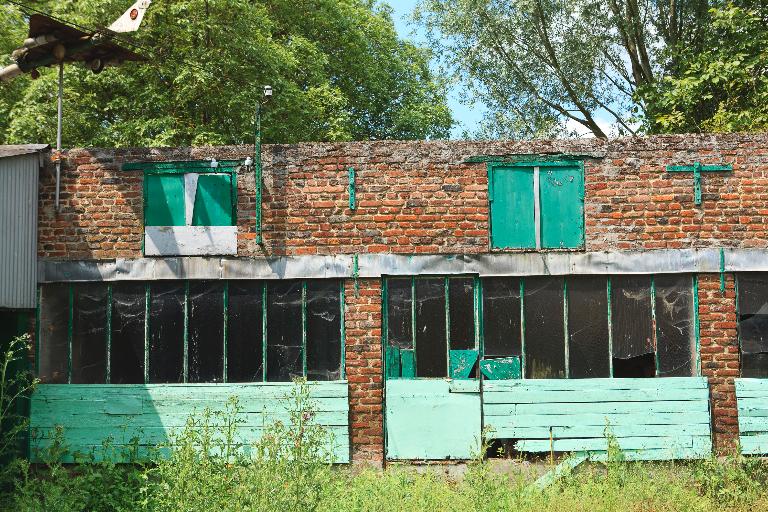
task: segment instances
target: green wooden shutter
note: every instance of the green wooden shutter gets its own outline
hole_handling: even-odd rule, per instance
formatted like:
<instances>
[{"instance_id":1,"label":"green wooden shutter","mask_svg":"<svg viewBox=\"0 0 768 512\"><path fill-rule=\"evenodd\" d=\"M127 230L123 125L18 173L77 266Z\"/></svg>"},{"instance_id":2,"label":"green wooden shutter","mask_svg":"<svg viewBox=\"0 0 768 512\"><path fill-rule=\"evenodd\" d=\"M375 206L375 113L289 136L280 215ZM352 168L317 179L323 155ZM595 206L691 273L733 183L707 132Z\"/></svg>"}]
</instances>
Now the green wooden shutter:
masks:
<instances>
[{"instance_id":1,"label":"green wooden shutter","mask_svg":"<svg viewBox=\"0 0 768 512\"><path fill-rule=\"evenodd\" d=\"M540 179L541 241L542 248L578 248L583 246L584 240L584 189L583 170L580 166L564 167L540 168Z\"/></svg>"},{"instance_id":2,"label":"green wooden shutter","mask_svg":"<svg viewBox=\"0 0 768 512\"><path fill-rule=\"evenodd\" d=\"M536 243L534 211L534 172L532 167L518 167L510 168L496 167L491 169L490 176L491 244L492 248L535 248Z\"/></svg>"},{"instance_id":3,"label":"green wooden shutter","mask_svg":"<svg viewBox=\"0 0 768 512\"><path fill-rule=\"evenodd\" d=\"M231 176L222 174L201 174L198 179L197 189L192 219L192 226L228 226L234 224Z\"/></svg>"},{"instance_id":4,"label":"green wooden shutter","mask_svg":"<svg viewBox=\"0 0 768 512\"><path fill-rule=\"evenodd\" d=\"M181 226L185 225L184 175L180 174L172 175L145 175L145 226Z\"/></svg>"}]
</instances>

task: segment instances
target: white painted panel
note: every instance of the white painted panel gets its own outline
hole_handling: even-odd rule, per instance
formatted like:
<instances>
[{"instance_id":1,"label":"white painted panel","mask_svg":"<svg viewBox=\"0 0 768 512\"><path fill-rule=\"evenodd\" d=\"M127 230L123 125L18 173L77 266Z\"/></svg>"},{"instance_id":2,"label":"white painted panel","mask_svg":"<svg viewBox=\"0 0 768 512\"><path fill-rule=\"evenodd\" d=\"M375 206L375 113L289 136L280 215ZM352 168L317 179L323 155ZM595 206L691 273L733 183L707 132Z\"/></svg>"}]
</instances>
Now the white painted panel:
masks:
<instances>
[{"instance_id":1,"label":"white painted panel","mask_svg":"<svg viewBox=\"0 0 768 512\"><path fill-rule=\"evenodd\" d=\"M148 256L161 256L180 255L184 256L207 255L237 255L237 226L145 226L144 254Z\"/></svg>"}]
</instances>

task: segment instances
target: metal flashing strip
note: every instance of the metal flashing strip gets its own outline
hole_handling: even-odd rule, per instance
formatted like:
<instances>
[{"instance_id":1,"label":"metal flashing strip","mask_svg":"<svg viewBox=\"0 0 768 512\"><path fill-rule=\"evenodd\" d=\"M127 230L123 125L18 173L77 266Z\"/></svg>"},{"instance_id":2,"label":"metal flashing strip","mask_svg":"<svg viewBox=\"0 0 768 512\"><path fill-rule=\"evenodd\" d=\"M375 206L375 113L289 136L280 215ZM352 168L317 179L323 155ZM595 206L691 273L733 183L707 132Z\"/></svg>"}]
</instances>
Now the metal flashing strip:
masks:
<instances>
[{"instance_id":1,"label":"metal flashing strip","mask_svg":"<svg viewBox=\"0 0 768 512\"><path fill-rule=\"evenodd\" d=\"M622 274L695 273L711 273L749 271L768 271L768 251L757 249L725 249L722 265L720 249L698 249L598 252L500 253L476 255L428 255L360 254L357 258L357 273L353 254L330 256L296 256L265 258L187 257L122 259L103 261L65 261L39 260L38 282L51 282L186 279L248 279L379 278L386 275L397 276L462 274L469 275L493 276L589 275Z\"/></svg>"}]
</instances>

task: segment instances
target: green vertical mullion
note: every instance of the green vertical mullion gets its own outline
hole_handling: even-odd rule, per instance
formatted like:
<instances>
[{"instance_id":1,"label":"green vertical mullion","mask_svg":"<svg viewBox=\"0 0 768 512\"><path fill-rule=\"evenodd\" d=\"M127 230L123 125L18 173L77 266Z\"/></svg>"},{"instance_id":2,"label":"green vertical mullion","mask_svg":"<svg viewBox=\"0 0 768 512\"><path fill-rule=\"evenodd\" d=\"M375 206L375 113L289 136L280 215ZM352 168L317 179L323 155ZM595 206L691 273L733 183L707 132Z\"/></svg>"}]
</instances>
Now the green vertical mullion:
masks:
<instances>
[{"instance_id":1,"label":"green vertical mullion","mask_svg":"<svg viewBox=\"0 0 768 512\"><path fill-rule=\"evenodd\" d=\"M415 276L411 276L411 307L412 339L412 343L414 366L414 371L417 367L416 340L416 311Z\"/></svg>"},{"instance_id":2,"label":"green vertical mullion","mask_svg":"<svg viewBox=\"0 0 768 512\"><path fill-rule=\"evenodd\" d=\"M42 285L38 285L36 292L36 302L37 306L35 314L35 376L39 378L40 376L40 372L41 328L40 322L41 318L41 303Z\"/></svg>"},{"instance_id":3,"label":"green vertical mullion","mask_svg":"<svg viewBox=\"0 0 768 512\"><path fill-rule=\"evenodd\" d=\"M524 304L524 278L520 276L519 286L520 308L519 315L520 313L521 337L521 377L525 379L526 361L525 338L525 327Z\"/></svg>"},{"instance_id":4,"label":"green vertical mullion","mask_svg":"<svg viewBox=\"0 0 768 512\"><path fill-rule=\"evenodd\" d=\"M450 311L449 288L449 277L445 276L444 279L444 302L445 308L446 350L446 361L447 371L446 375L450 378L451 377L450 366L450 352L451 348L450 325Z\"/></svg>"},{"instance_id":5,"label":"green vertical mullion","mask_svg":"<svg viewBox=\"0 0 768 512\"><path fill-rule=\"evenodd\" d=\"M564 275L563 280L563 310L564 340L564 357L565 377L570 378L569 359L569 342L568 319L568 292L567 279Z\"/></svg>"},{"instance_id":6,"label":"green vertical mullion","mask_svg":"<svg viewBox=\"0 0 768 512\"><path fill-rule=\"evenodd\" d=\"M613 360L612 353L613 355L612 346L613 341L612 334L612 320L611 297L611 288L612 290L611 276L607 276L607 310L608 332L609 377L613 377Z\"/></svg>"},{"instance_id":7,"label":"green vertical mullion","mask_svg":"<svg viewBox=\"0 0 768 512\"><path fill-rule=\"evenodd\" d=\"M144 377L145 383L149 383L149 361L150 339L150 311L151 291L149 281L145 285L145 312L144 335Z\"/></svg>"},{"instance_id":8,"label":"green vertical mullion","mask_svg":"<svg viewBox=\"0 0 768 512\"><path fill-rule=\"evenodd\" d=\"M341 360L340 376L343 381L346 377L345 364L346 363L345 352L346 341L345 322L345 284L342 279L340 282L340 308L341 320L340 324L341 346L340 362Z\"/></svg>"},{"instance_id":9,"label":"green vertical mullion","mask_svg":"<svg viewBox=\"0 0 768 512\"><path fill-rule=\"evenodd\" d=\"M67 337L68 352L67 371L67 383L70 384L72 379L72 370L73 348L73 326L74 310L73 312L74 304L74 286L71 282L68 286L68 314Z\"/></svg>"},{"instance_id":10,"label":"green vertical mullion","mask_svg":"<svg viewBox=\"0 0 768 512\"><path fill-rule=\"evenodd\" d=\"M694 331L695 341L695 351L696 363L695 368L696 376L700 376L701 372L700 339L700 328L699 309L698 286L698 274L694 273L692 276L693 296Z\"/></svg>"},{"instance_id":11,"label":"green vertical mullion","mask_svg":"<svg viewBox=\"0 0 768 512\"><path fill-rule=\"evenodd\" d=\"M307 378L307 281L303 279L302 284L301 304L302 308L301 310L302 334L302 354L303 376Z\"/></svg>"},{"instance_id":12,"label":"green vertical mullion","mask_svg":"<svg viewBox=\"0 0 768 512\"><path fill-rule=\"evenodd\" d=\"M658 330L656 318L655 283L654 275L651 275L651 315L653 328L654 344L655 372L656 376L659 377L659 367L658 344Z\"/></svg>"},{"instance_id":13,"label":"green vertical mullion","mask_svg":"<svg viewBox=\"0 0 768 512\"><path fill-rule=\"evenodd\" d=\"M484 332L482 318L483 320L482 297L482 283L478 275L473 276L473 289L475 333L475 347L478 351L478 359L481 359L484 353Z\"/></svg>"},{"instance_id":14,"label":"green vertical mullion","mask_svg":"<svg viewBox=\"0 0 768 512\"><path fill-rule=\"evenodd\" d=\"M382 358L385 378L390 378L389 370L386 355L389 347L388 338L388 279L382 276L381 289L382 319L381 344L382 344Z\"/></svg>"},{"instance_id":15,"label":"green vertical mullion","mask_svg":"<svg viewBox=\"0 0 768 512\"><path fill-rule=\"evenodd\" d=\"M262 381L266 382L267 378L267 327L268 329L267 320L267 281L263 281L262 284Z\"/></svg>"},{"instance_id":16,"label":"green vertical mullion","mask_svg":"<svg viewBox=\"0 0 768 512\"><path fill-rule=\"evenodd\" d=\"M228 331L228 297L229 281L225 281L223 289L223 361L223 369L222 382L227 384L227 368L228 362L227 353Z\"/></svg>"},{"instance_id":17,"label":"green vertical mullion","mask_svg":"<svg viewBox=\"0 0 768 512\"><path fill-rule=\"evenodd\" d=\"M105 383L109 384L111 380L111 334L112 312L112 285L110 282L107 286L106 334L106 368Z\"/></svg>"},{"instance_id":18,"label":"green vertical mullion","mask_svg":"<svg viewBox=\"0 0 768 512\"><path fill-rule=\"evenodd\" d=\"M188 383L188 360L189 352L188 348L189 306L189 281L185 279L184 296L184 305L183 336L183 382Z\"/></svg>"}]
</instances>

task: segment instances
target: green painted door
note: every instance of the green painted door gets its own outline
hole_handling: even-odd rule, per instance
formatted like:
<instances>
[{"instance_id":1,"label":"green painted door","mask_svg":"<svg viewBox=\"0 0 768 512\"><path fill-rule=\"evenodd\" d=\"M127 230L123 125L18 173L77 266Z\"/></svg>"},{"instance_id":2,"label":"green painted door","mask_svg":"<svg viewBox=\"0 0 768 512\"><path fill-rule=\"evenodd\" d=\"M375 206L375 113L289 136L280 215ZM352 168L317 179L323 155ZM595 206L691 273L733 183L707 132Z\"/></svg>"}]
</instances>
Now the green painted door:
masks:
<instances>
[{"instance_id":1,"label":"green painted door","mask_svg":"<svg viewBox=\"0 0 768 512\"><path fill-rule=\"evenodd\" d=\"M534 194L534 171L532 167L495 167L490 170L489 183L490 202L491 246L498 249L521 248L534 248L536 244L534 208L535 199Z\"/></svg>"},{"instance_id":2,"label":"green painted door","mask_svg":"<svg viewBox=\"0 0 768 512\"><path fill-rule=\"evenodd\" d=\"M465 460L476 456L479 449L481 429L480 380L414 379L387 379L385 389L385 410L386 456L388 460L435 460L452 459Z\"/></svg>"},{"instance_id":3,"label":"green painted door","mask_svg":"<svg viewBox=\"0 0 768 512\"><path fill-rule=\"evenodd\" d=\"M192 219L192 225L199 226L227 226L234 225L231 175L222 174L201 174L198 179Z\"/></svg>"},{"instance_id":4,"label":"green painted door","mask_svg":"<svg viewBox=\"0 0 768 512\"><path fill-rule=\"evenodd\" d=\"M145 175L145 226L185 226L185 183L183 174L169 174L167 175Z\"/></svg>"},{"instance_id":5,"label":"green painted door","mask_svg":"<svg viewBox=\"0 0 768 512\"><path fill-rule=\"evenodd\" d=\"M584 189L583 170L579 166L565 167L540 168L539 182L540 186L541 220L541 243L543 248L581 248L584 243Z\"/></svg>"}]
</instances>

